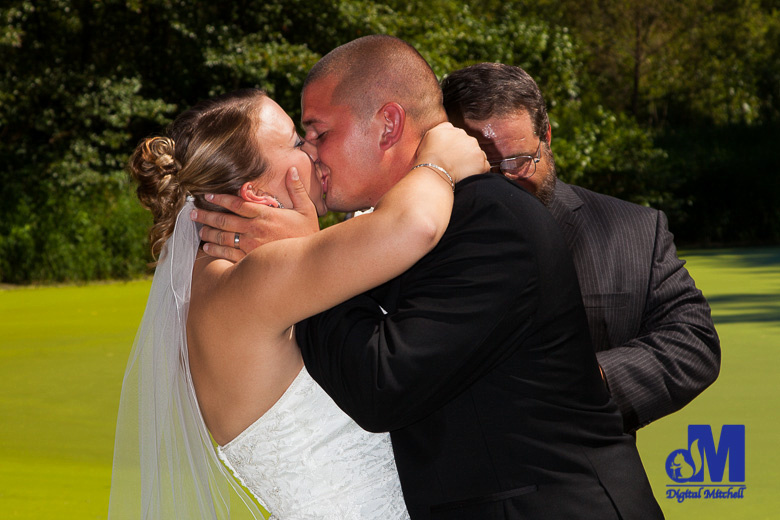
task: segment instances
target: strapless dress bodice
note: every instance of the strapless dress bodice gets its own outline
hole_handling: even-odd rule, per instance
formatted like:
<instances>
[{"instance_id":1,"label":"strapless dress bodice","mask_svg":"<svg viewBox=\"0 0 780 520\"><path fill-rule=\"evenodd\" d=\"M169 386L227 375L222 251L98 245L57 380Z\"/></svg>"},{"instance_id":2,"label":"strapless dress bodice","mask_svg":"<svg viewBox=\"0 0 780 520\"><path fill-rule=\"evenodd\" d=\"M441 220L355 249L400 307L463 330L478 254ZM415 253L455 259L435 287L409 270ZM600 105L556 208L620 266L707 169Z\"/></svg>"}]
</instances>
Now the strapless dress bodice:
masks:
<instances>
[{"instance_id":1,"label":"strapless dress bodice","mask_svg":"<svg viewBox=\"0 0 780 520\"><path fill-rule=\"evenodd\" d=\"M339 408L303 368L291 385L271 409L229 443L218 448L220 457L236 476L278 520L381 520L408 519L388 433L377 434L364 431Z\"/></svg>"}]
</instances>

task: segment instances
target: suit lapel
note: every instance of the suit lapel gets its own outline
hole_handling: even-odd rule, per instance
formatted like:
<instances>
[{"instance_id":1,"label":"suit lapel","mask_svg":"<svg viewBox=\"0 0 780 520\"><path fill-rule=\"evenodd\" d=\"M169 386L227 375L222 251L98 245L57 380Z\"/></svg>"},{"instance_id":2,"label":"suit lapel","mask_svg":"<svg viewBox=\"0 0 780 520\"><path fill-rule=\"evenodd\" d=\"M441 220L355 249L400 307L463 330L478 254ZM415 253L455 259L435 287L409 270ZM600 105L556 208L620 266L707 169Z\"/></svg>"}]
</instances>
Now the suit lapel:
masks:
<instances>
[{"instance_id":1,"label":"suit lapel","mask_svg":"<svg viewBox=\"0 0 780 520\"><path fill-rule=\"evenodd\" d=\"M584 204L580 198L567 183L557 180L553 199L548 208L561 229L565 240L570 250L572 250L574 242L578 235L579 230L582 225L582 220L578 211Z\"/></svg>"}]
</instances>

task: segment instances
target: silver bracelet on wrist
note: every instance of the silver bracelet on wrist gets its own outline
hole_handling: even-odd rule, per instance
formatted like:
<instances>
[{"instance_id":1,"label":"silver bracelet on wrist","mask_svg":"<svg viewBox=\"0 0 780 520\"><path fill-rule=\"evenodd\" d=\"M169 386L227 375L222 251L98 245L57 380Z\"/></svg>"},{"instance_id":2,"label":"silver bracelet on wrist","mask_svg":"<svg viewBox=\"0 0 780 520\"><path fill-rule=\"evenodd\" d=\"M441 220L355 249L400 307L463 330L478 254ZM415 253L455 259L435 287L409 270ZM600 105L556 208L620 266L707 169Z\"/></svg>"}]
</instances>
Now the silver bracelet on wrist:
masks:
<instances>
[{"instance_id":1,"label":"silver bracelet on wrist","mask_svg":"<svg viewBox=\"0 0 780 520\"><path fill-rule=\"evenodd\" d=\"M451 187L454 194L455 188L455 184L450 174L443 168L435 164L431 163L422 163L414 166L411 170L421 167L427 167L444 174L449 182Z\"/></svg>"}]
</instances>

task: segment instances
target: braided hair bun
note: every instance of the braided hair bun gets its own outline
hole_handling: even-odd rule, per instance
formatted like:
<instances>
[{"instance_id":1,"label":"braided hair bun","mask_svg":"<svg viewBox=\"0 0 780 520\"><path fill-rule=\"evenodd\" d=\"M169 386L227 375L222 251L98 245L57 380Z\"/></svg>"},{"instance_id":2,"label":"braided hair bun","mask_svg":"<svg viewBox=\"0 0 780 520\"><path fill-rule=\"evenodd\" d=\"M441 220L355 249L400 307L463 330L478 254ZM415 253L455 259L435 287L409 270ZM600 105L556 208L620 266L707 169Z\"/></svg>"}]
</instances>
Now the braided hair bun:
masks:
<instances>
[{"instance_id":1,"label":"braided hair bun","mask_svg":"<svg viewBox=\"0 0 780 520\"><path fill-rule=\"evenodd\" d=\"M137 196L144 207L151 211L155 223L150 232L150 237L153 257L157 258L165 240L169 236L177 214L184 202L185 195L177 178L177 174L181 167L175 159L175 142L169 137L151 137L143 140L137 147L131 157L129 166L130 174L137 183Z\"/></svg>"}]
</instances>

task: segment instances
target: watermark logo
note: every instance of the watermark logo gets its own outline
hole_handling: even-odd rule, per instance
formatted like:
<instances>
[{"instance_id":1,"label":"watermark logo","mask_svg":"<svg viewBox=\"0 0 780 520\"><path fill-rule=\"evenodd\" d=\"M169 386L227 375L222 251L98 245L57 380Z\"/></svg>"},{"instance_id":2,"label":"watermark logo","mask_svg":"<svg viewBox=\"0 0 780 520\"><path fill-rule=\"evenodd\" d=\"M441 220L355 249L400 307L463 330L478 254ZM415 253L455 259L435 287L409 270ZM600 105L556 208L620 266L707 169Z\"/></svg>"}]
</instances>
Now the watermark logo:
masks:
<instances>
[{"instance_id":1,"label":"watermark logo","mask_svg":"<svg viewBox=\"0 0 780 520\"><path fill-rule=\"evenodd\" d=\"M674 483L667 485L667 498L682 502L687 499L743 499L746 488L745 481L745 425L723 425L716 446L711 425L688 425L688 449L677 449L670 453L666 460L665 466L667 474Z\"/></svg>"}]
</instances>

